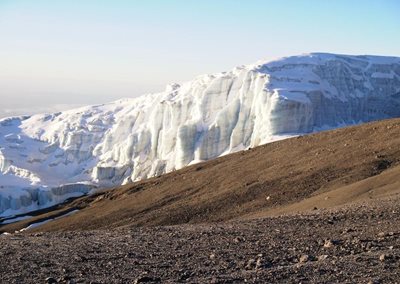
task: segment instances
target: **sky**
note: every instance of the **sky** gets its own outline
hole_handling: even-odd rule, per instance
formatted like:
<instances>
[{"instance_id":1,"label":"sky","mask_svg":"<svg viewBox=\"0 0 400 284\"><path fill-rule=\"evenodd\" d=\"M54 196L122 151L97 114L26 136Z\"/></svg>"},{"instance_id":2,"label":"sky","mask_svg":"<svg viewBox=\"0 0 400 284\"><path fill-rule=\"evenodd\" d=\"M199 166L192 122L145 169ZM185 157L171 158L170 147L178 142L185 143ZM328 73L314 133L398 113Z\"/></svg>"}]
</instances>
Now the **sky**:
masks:
<instances>
[{"instance_id":1,"label":"sky","mask_svg":"<svg viewBox=\"0 0 400 284\"><path fill-rule=\"evenodd\" d=\"M103 103L125 97L134 97L148 93L163 91L167 83L187 81L198 75L229 70L236 66L274 58L313 52L327 52L347 54L367 54L400 56L400 1L396 0L245 0L87 0L0 0L0 117L56 111L83 105Z\"/></svg>"}]
</instances>

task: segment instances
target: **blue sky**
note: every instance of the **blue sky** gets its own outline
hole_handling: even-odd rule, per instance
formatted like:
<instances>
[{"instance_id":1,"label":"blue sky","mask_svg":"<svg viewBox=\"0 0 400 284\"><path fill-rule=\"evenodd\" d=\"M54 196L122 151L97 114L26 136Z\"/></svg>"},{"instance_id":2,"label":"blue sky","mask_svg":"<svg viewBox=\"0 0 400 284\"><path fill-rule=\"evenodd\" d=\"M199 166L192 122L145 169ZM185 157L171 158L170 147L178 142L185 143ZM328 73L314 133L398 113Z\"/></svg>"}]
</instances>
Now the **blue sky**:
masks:
<instances>
[{"instance_id":1,"label":"blue sky","mask_svg":"<svg viewBox=\"0 0 400 284\"><path fill-rule=\"evenodd\" d=\"M273 1L263 0L148 0L144 1L102 0L0 0L0 116L62 109L78 105L100 103L124 97L133 97L145 93L163 90L166 83L186 81L200 74L227 70L237 65L252 63L259 60L311 52L328 52L350 54L372 54L400 56L400 0L280 0Z\"/></svg>"}]
</instances>

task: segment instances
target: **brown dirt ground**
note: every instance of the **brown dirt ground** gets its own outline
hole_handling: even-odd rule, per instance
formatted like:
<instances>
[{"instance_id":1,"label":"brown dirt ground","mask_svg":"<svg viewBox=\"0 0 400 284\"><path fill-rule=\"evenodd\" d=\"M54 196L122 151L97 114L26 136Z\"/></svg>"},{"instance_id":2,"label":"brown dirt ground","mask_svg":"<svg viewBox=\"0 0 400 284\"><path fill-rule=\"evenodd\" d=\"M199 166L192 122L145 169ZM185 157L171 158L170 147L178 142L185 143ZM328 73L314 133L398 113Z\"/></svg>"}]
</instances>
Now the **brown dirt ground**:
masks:
<instances>
[{"instance_id":1,"label":"brown dirt ground","mask_svg":"<svg viewBox=\"0 0 400 284\"><path fill-rule=\"evenodd\" d=\"M86 231L28 233L8 235L0 235L0 283L190 283L371 283L400 283L400 212L399 208L400 196L358 203L333 209L320 209L300 214L207 224L189 224L174 226L146 227L127 226L113 229Z\"/></svg>"}]
</instances>

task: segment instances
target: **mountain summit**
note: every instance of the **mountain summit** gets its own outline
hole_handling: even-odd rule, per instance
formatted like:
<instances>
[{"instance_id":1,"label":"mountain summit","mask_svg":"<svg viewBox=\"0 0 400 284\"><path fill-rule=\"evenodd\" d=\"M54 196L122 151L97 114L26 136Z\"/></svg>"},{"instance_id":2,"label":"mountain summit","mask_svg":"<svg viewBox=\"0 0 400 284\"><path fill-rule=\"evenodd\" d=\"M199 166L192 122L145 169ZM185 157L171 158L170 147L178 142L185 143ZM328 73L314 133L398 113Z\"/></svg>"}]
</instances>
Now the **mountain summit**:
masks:
<instances>
[{"instance_id":1,"label":"mountain summit","mask_svg":"<svg viewBox=\"0 0 400 284\"><path fill-rule=\"evenodd\" d=\"M375 56L353 56L317 53L290 57L255 65L238 67L228 72L200 76L188 83L168 85L165 92L52 114L7 118L0 121L0 216L7 216L50 206L61 202L68 198L93 192L95 188L121 184L162 174L188 165L291 136L376 120L400 116L400 58Z\"/></svg>"}]
</instances>

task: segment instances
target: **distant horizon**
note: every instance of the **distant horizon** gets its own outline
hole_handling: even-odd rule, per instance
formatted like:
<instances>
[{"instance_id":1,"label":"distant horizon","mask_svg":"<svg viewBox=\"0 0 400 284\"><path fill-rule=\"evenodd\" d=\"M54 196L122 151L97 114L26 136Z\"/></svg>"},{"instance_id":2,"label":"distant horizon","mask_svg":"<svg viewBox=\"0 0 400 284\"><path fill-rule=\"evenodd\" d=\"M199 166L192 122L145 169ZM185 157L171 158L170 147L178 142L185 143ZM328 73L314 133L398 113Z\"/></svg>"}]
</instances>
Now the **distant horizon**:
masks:
<instances>
[{"instance_id":1,"label":"distant horizon","mask_svg":"<svg viewBox=\"0 0 400 284\"><path fill-rule=\"evenodd\" d=\"M166 84L189 81L199 75L226 71L238 66L291 56L313 53L328 53L350 55L368 55L400 57L400 41L398 34L400 27L400 2L393 0L374 1L370 0L337 1L331 2L312 0L292 1L267 1L255 0L243 2L232 0L211 1L155 0L145 1L99 1L89 0L84 2L40 0L36 1L21 0L17 1L3 0L0 4L0 62L0 117L60 111L80 106L110 102L122 98L133 97L163 91Z\"/></svg>"}]
</instances>

